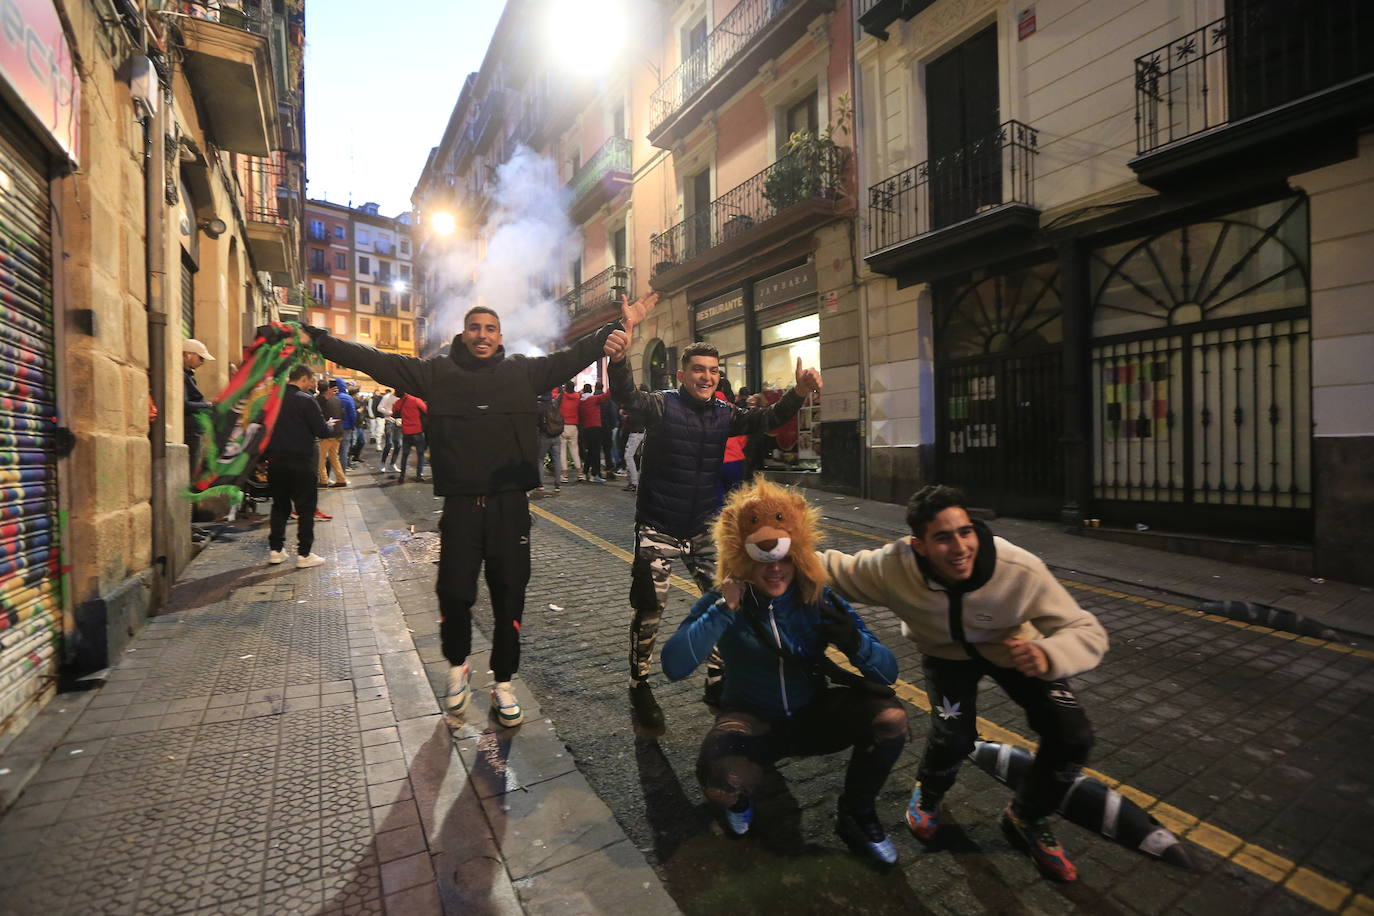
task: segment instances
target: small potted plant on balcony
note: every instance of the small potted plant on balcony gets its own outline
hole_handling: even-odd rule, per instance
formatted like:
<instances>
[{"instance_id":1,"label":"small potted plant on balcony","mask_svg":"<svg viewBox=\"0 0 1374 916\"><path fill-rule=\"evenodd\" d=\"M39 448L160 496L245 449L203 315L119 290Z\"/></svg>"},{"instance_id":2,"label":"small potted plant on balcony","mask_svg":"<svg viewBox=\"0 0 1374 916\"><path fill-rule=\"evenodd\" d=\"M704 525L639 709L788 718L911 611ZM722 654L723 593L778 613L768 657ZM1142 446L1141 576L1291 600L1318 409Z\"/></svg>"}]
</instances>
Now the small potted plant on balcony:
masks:
<instances>
[{"instance_id":1,"label":"small potted plant on balcony","mask_svg":"<svg viewBox=\"0 0 1374 916\"><path fill-rule=\"evenodd\" d=\"M837 99L836 119L819 134L809 130L794 132L782 147L778 160L769 171L764 183L763 195L776 212L808 198L832 199L838 196L838 180L847 165L849 150L836 144L832 137L837 129L847 137L852 109L848 95L844 94Z\"/></svg>"}]
</instances>

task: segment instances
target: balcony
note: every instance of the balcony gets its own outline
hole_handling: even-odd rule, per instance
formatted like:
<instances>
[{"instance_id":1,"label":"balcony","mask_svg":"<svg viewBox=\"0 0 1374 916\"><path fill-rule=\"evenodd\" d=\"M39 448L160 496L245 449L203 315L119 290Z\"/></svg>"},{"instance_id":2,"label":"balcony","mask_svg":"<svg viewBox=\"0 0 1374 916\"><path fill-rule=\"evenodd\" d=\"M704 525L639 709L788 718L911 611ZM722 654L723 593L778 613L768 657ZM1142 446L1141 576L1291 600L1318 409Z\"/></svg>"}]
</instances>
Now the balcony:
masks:
<instances>
[{"instance_id":1,"label":"balcony","mask_svg":"<svg viewBox=\"0 0 1374 916\"><path fill-rule=\"evenodd\" d=\"M758 74L760 67L767 61L778 56L800 38L815 17L834 8L834 3L826 0L740 0L708 36L704 45L686 59L651 95L649 141L659 149L671 149L677 141L703 122L705 113L718 107Z\"/></svg>"},{"instance_id":2,"label":"balcony","mask_svg":"<svg viewBox=\"0 0 1374 916\"><path fill-rule=\"evenodd\" d=\"M308 270L310 274L329 275L331 272L324 259L316 260L313 256L310 260Z\"/></svg>"},{"instance_id":3,"label":"balcony","mask_svg":"<svg viewBox=\"0 0 1374 916\"><path fill-rule=\"evenodd\" d=\"M307 231L307 240L314 242L323 242L327 243L331 241L330 235L326 227L317 228L311 226Z\"/></svg>"},{"instance_id":4,"label":"balcony","mask_svg":"<svg viewBox=\"0 0 1374 916\"><path fill-rule=\"evenodd\" d=\"M270 6L259 6L255 0L183 0L177 20L186 54L185 71L218 145L226 150L263 157L280 146L280 122L276 89L267 36L271 13Z\"/></svg>"},{"instance_id":5,"label":"balcony","mask_svg":"<svg viewBox=\"0 0 1374 916\"><path fill-rule=\"evenodd\" d=\"M270 271L275 285L292 286L298 278L296 194L286 167L281 163L258 157L245 157L243 169L244 211L248 244L256 269Z\"/></svg>"},{"instance_id":6,"label":"balcony","mask_svg":"<svg viewBox=\"0 0 1374 916\"><path fill-rule=\"evenodd\" d=\"M616 197L621 191L630 186L632 179L631 156L632 143L628 138L612 137L581 167L567 185L572 197L570 216L574 223L583 223L601 207Z\"/></svg>"},{"instance_id":7,"label":"balcony","mask_svg":"<svg viewBox=\"0 0 1374 916\"><path fill-rule=\"evenodd\" d=\"M626 267L611 267L591 277L561 298L558 302L566 308L569 319L568 339L574 339L618 316L621 296L633 294L633 269Z\"/></svg>"},{"instance_id":8,"label":"balcony","mask_svg":"<svg viewBox=\"0 0 1374 916\"><path fill-rule=\"evenodd\" d=\"M1161 189L1232 174L1251 174L1258 167L1280 177L1355 156L1357 131L1374 116L1374 5L1364 0L1315 0L1302 6L1299 14L1291 4L1273 0L1234 2L1229 14L1135 59L1135 115L1138 155L1129 163L1143 183Z\"/></svg>"},{"instance_id":9,"label":"balcony","mask_svg":"<svg viewBox=\"0 0 1374 916\"><path fill-rule=\"evenodd\" d=\"M509 94L505 89L494 89L489 91L481 106L476 120L473 125L473 138L476 149L479 153L487 148L492 140L499 132L503 121Z\"/></svg>"},{"instance_id":10,"label":"balcony","mask_svg":"<svg viewBox=\"0 0 1374 916\"><path fill-rule=\"evenodd\" d=\"M926 8L933 4L934 0L858 0L856 7L858 24L862 31L886 41L889 37L886 28L898 19L909 21Z\"/></svg>"},{"instance_id":11,"label":"balcony","mask_svg":"<svg viewBox=\"0 0 1374 916\"><path fill-rule=\"evenodd\" d=\"M848 156L844 149L814 159L796 156L781 159L678 224L651 238L651 258L655 268L649 286L661 292L674 291L726 264L743 260L778 242L809 231L841 215L841 203Z\"/></svg>"},{"instance_id":12,"label":"balcony","mask_svg":"<svg viewBox=\"0 0 1374 916\"><path fill-rule=\"evenodd\" d=\"M1034 164L1038 148L1038 131L1016 121L1007 121L992 134L954 152L913 166L876 184L869 189L869 252L864 261L875 271L915 281L970 267L993 256L1005 255L1011 246L1028 241L1039 227L1039 211L1034 204Z\"/></svg>"}]
</instances>

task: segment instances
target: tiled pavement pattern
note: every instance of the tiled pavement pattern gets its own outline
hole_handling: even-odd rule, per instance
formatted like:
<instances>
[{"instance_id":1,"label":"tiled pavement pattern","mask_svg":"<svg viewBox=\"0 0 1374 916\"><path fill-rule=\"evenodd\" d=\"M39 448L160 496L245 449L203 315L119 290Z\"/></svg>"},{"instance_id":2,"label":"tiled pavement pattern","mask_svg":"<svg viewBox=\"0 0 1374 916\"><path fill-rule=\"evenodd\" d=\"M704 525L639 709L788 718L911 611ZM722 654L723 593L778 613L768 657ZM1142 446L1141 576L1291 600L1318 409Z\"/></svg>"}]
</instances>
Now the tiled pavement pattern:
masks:
<instances>
[{"instance_id":1,"label":"tiled pavement pattern","mask_svg":"<svg viewBox=\"0 0 1374 916\"><path fill-rule=\"evenodd\" d=\"M400 606L352 494L334 492L321 501L336 519L317 525L317 548L331 563L311 570L266 565L265 531L252 531L233 543L214 543L196 559L174 591L167 613L150 621L0 824L0 910L8 914L181 913L440 913L440 892L448 912L519 912L513 888L438 711L400 614ZM63 713L60 696L50 715Z\"/></svg>"},{"instance_id":2,"label":"tiled pavement pattern","mask_svg":"<svg viewBox=\"0 0 1374 916\"><path fill-rule=\"evenodd\" d=\"M742 843L723 838L692 776L698 744L711 719L700 697L701 678L654 686L668 716L668 731L656 740L634 734L626 703L628 563L581 537L539 518L534 531L535 569L526 615L524 675L595 789L657 869L684 912L827 912L861 903L865 912L1261 912L1318 912L1322 907L1279 886L1288 865L1251 861L1251 869L1192 845L1197 871L1178 871L1065 824L1060 833L1079 865L1083 880L1068 888L1041 881L1026 858L1010 850L995 824L1008 792L970 766L951 795L946 828L937 846L924 850L900 825L926 726L922 715L912 715L912 742L880 803L903 858L902 868L880 875L843 851L829 824L842 775L842 757L795 761L781 768L785 778L760 804L754 835ZM1368 761L1374 749L1374 662L1318 645L1171 613L1129 600L1081 590L1075 597L1100 616L1113 635L1113 650L1100 668L1075 680L1099 734L1093 767L1337 883L1321 900L1329 906L1367 905L1374 894L1374 798ZM624 549L630 542L631 498L615 489L580 486L535 504ZM888 611L865 608L864 617L899 657L903 678L920 686L919 661ZM983 692L979 714L1024 735L1030 734L1019 711L994 687ZM665 637L680 622L692 599L675 588L665 623ZM872 539L831 531L830 542L843 550L875 546Z\"/></svg>"}]
</instances>

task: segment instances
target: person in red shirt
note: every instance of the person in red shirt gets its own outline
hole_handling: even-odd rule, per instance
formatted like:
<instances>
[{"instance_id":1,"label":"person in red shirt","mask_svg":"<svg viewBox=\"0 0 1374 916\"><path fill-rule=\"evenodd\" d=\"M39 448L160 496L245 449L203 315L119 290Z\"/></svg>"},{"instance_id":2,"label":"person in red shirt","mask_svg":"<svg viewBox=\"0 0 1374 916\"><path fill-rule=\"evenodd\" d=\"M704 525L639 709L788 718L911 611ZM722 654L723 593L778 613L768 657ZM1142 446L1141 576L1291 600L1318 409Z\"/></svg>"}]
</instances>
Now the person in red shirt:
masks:
<instances>
[{"instance_id":1,"label":"person in red shirt","mask_svg":"<svg viewBox=\"0 0 1374 916\"><path fill-rule=\"evenodd\" d=\"M398 482L404 483L410 452L413 447L416 451L417 459L414 480L418 482L424 480L423 474L427 444L424 432L424 418L428 411L428 407L424 400L410 394L402 394L392 409L401 419L402 444L399 468Z\"/></svg>"},{"instance_id":2,"label":"person in red shirt","mask_svg":"<svg viewBox=\"0 0 1374 916\"><path fill-rule=\"evenodd\" d=\"M749 435L743 434L726 438L720 474L718 493L722 505L725 497L744 483L746 471L746 445ZM736 398L728 381L723 375L714 397L727 403L736 403Z\"/></svg>"},{"instance_id":3,"label":"person in red shirt","mask_svg":"<svg viewBox=\"0 0 1374 916\"><path fill-rule=\"evenodd\" d=\"M563 483L568 481L566 469L571 466L575 470L573 480L582 480L583 468L580 452L579 433L579 405L581 394L577 392L574 382L570 380L564 386L559 402L559 406L564 422L564 429L560 436L560 449L566 450L567 456L562 464L566 472L560 476Z\"/></svg>"},{"instance_id":4,"label":"person in red shirt","mask_svg":"<svg viewBox=\"0 0 1374 916\"><path fill-rule=\"evenodd\" d=\"M595 394L590 384L585 384L581 398L578 404L579 424L579 434L583 455L586 478L589 482L605 483L605 479L601 475L602 436L604 432L602 427L601 404L609 398L608 394L601 391L601 386L598 382Z\"/></svg>"}]
</instances>

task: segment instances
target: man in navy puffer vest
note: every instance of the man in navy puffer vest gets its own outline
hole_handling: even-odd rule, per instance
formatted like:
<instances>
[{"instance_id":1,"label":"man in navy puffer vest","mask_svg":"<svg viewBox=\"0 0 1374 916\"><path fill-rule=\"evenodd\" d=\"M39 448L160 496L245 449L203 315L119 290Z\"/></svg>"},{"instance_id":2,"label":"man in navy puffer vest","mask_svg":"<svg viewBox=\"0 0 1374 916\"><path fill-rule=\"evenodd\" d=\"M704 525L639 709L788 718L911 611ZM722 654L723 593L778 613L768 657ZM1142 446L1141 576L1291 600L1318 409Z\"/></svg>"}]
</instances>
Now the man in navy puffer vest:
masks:
<instances>
[{"instance_id":1,"label":"man in navy puffer vest","mask_svg":"<svg viewBox=\"0 0 1374 916\"><path fill-rule=\"evenodd\" d=\"M635 521L635 549L630 596L633 613L630 636L630 701L640 725L652 730L663 726L663 715L647 683L656 638L667 597L673 558L681 558L703 593L710 591L716 556L709 528L721 506L718 483L726 438L737 435L761 433L788 422L799 410L808 395L821 389L821 372L796 366L796 386L774 405L743 409L714 397L720 378L719 353L711 344L698 342L687 347L682 354L676 391L638 392L623 354L630 336L618 331L606 348L623 347L620 357L611 360L609 371L612 398L627 411L638 411L646 422ZM720 659L714 653L707 663L706 702L714 702L720 686Z\"/></svg>"}]
</instances>

